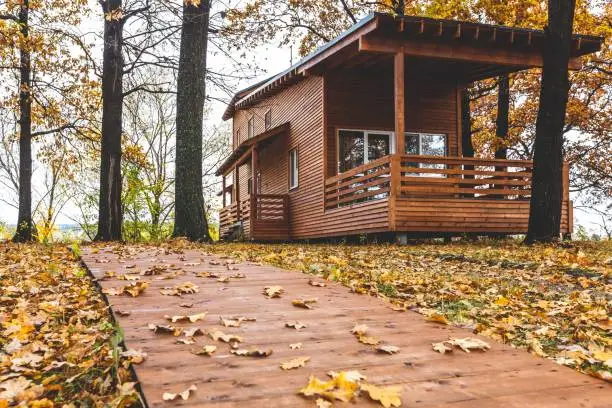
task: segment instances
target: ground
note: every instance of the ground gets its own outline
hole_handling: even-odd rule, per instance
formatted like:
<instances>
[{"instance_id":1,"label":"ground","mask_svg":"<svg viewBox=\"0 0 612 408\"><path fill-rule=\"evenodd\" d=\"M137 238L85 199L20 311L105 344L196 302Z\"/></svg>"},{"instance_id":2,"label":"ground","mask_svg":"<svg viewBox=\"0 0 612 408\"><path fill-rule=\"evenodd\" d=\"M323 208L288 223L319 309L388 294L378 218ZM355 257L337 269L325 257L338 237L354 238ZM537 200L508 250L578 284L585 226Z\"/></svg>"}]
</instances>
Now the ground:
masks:
<instances>
[{"instance_id":1,"label":"ground","mask_svg":"<svg viewBox=\"0 0 612 408\"><path fill-rule=\"evenodd\" d=\"M523 246L513 242L487 242L455 244L417 244L405 246L380 245L236 244L196 245L177 241L157 246L168 253L189 248L251 262L280 266L341 283L355 292L384 298L393 303L395 309L413 309L423 314L426 320L468 328L474 332L522 348L595 377L610 381L612 377L611 296L612 290L612 246L609 242L575 243L559 246ZM128 406L139 402L128 366L140 356L121 350L121 330L117 329L96 284L66 247L55 246L2 244L0 251L0 284L3 290L0 300L0 408L19 401L42 407L78 401L93 406ZM143 250L142 246L117 246L115 250L133 254ZM72 251L78 255L80 249L75 245Z\"/></svg>"}]
</instances>

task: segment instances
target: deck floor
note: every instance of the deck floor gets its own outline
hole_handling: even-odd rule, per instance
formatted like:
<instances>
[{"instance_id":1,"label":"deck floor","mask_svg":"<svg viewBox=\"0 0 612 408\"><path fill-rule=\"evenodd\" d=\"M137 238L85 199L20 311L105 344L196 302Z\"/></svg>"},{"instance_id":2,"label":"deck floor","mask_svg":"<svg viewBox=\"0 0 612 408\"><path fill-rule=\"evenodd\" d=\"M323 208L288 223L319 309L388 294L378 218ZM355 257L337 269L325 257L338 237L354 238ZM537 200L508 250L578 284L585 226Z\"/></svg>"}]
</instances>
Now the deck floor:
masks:
<instances>
[{"instance_id":1,"label":"deck floor","mask_svg":"<svg viewBox=\"0 0 612 408\"><path fill-rule=\"evenodd\" d=\"M104 249L84 248L83 260L95 277L101 278L107 270L121 274L137 274L154 265L169 264L184 271L184 275L171 279L155 280L170 273L142 277L151 284L139 297L107 296L124 334L127 347L144 351L149 355L144 363L134 366L149 406L274 407L315 407L315 399L298 396L297 391L306 384L311 373L325 380L327 371L358 370L368 378L368 382L380 385L401 385L403 407L598 407L611 406L612 392L610 385L533 355L487 339L492 350L467 354L459 350L443 355L432 350L431 343L445 340L449 337L474 336L467 330L428 322L416 312L396 312L382 300L352 293L346 287L328 282L326 287L311 287L308 275L244 262L233 266L239 270L228 270L227 261L192 249L183 253L170 253L161 249L124 248L120 252L109 247ZM242 347L272 348L274 353L266 358L241 357L230 354L228 345L214 341L207 336L196 337L196 345L176 344L173 336L155 334L146 326L150 323L168 324L163 315L181 315L205 312L209 312L205 319L192 324L174 324L183 327L199 327L205 331L216 329L243 337ZM372 347L359 343L350 331L356 323L369 325L369 334L402 349L398 354L388 355L375 352ZM161 296L160 289L189 281L199 286L199 293L180 296ZM165 391L181 392L194 383L198 388L187 401L164 402L161 397ZM234 316L256 317L256 322L243 322L240 328L221 327L219 318ZM312 358L303 368L286 371L279 369L280 363L302 355ZM213 278L195 277L196 272L213 272L226 277L240 272L247 277L223 283ZM286 291L281 298L267 299L262 293L263 287L279 284ZM203 344L215 344L218 348L212 357L194 355L190 351ZM312 311L291 305L293 298L319 298ZM111 278L100 280L102 288L114 288L125 285L128 281ZM301 330L286 328L285 321L298 320L309 326ZM361 396L357 400L358 406L380 406ZM300 350L290 350L289 343L303 343ZM116 315L117 310L130 312L129 316ZM192 308L180 307L185 303L194 303ZM351 406L337 401L333 406Z\"/></svg>"}]
</instances>

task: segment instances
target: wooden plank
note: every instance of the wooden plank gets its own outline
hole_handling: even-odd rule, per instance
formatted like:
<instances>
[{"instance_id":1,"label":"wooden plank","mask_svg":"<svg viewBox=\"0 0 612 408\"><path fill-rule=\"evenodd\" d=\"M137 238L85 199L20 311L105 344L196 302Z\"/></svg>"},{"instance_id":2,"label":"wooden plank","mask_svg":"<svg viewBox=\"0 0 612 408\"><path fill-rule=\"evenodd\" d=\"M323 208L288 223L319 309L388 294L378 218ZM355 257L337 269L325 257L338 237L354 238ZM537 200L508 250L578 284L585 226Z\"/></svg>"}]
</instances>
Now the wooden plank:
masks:
<instances>
[{"instance_id":1,"label":"wooden plank","mask_svg":"<svg viewBox=\"0 0 612 408\"><path fill-rule=\"evenodd\" d=\"M475 46L471 44L451 43L428 41L401 40L370 35L359 37L359 52L368 52L396 53L402 48L405 55L423 58L433 58L445 60L473 62L511 66L520 66L526 68L535 68L543 66L543 58L540 52L536 50L525 50L498 48L487 48ZM580 69L582 65L579 57L571 57L567 68L574 70Z\"/></svg>"}]
</instances>

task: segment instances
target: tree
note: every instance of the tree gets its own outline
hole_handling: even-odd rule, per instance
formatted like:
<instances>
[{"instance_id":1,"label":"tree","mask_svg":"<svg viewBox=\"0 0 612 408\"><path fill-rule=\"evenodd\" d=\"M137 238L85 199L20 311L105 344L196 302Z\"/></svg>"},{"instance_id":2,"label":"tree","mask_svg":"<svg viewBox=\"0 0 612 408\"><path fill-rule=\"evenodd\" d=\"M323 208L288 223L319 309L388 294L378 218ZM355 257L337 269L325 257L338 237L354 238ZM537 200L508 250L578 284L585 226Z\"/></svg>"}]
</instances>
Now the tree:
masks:
<instances>
[{"instance_id":1,"label":"tree","mask_svg":"<svg viewBox=\"0 0 612 408\"><path fill-rule=\"evenodd\" d=\"M210 241L202 187L202 139L204 104L206 96L206 69L210 4L210 0L185 0L183 7L183 15L177 83L176 146L175 175L175 220L173 237L185 237L193 241Z\"/></svg>"},{"instance_id":2,"label":"tree","mask_svg":"<svg viewBox=\"0 0 612 408\"><path fill-rule=\"evenodd\" d=\"M534 152L534 162L528 231L525 243L558 241L560 230L562 193L563 139L563 131L569 90L568 65L570 56L573 27L575 0L548 0L548 25L545 30L545 46L543 52L543 65L539 107L537 119Z\"/></svg>"},{"instance_id":3,"label":"tree","mask_svg":"<svg viewBox=\"0 0 612 408\"><path fill-rule=\"evenodd\" d=\"M34 227L32 219L32 172L33 152L32 145L35 138L55 134L63 131L78 130L78 123L91 112L86 112L90 107L88 99L75 104L75 95L82 91L84 96L88 94L91 83L82 69L85 65L82 56L72 56L64 50L75 44L68 30L80 22L80 16L87 14L86 1L50 0L41 0L34 2L24 0L0 2L0 67L9 73L2 72L8 84L16 77L14 89L1 103L17 112L19 128L19 152L17 185L18 189L18 214L17 229L13 239L16 243L34 240ZM14 78L9 72L17 73Z\"/></svg>"},{"instance_id":4,"label":"tree","mask_svg":"<svg viewBox=\"0 0 612 408\"><path fill-rule=\"evenodd\" d=\"M121 240L122 215L121 200L121 145L123 102L123 27L125 23L121 0L106 0L101 2L104 15L104 39L102 89L102 98L103 102L101 152L98 230L95 240L100 241Z\"/></svg>"}]
</instances>

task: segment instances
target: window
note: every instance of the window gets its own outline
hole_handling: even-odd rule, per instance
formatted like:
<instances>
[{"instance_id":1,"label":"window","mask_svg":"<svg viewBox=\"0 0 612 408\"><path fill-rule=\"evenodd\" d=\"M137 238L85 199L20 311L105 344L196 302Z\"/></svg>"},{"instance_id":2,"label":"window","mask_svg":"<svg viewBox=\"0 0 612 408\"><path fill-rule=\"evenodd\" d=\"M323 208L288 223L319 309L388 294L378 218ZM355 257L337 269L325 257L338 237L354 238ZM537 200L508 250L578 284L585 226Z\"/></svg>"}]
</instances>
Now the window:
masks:
<instances>
[{"instance_id":1,"label":"window","mask_svg":"<svg viewBox=\"0 0 612 408\"><path fill-rule=\"evenodd\" d=\"M247 194L249 194L249 195L253 193L252 187L253 185L253 181L252 177L250 177L248 178L247 187Z\"/></svg>"},{"instance_id":2,"label":"window","mask_svg":"<svg viewBox=\"0 0 612 408\"><path fill-rule=\"evenodd\" d=\"M338 160L339 172L343 172L377 159L393 152L393 132L351 130L340 130L338 134Z\"/></svg>"},{"instance_id":3,"label":"window","mask_svg":"<svg viewBox=\"0 0 612 408\"><path fill-rule=\"evenodd\" d=\"M432 134L407 132L405 135L405 153L412 155L445 156L447 151L446 140L446 136L442 134ZM442 164L431 164L423 163L419 164L415 163L409 163L410 167L433 168L437 168L442 169L446 167ZM432 177L437 176L429 173L428 176ZM440 177L444 175L436 175Z\"/></svg>"},{"instance_id":4,"label":"window","mask_svg":"<svg viewBox=\"0 0 612 408\"><path fill-rule=\"evenodd\" d=\"M248 121L247 128L247 136L249 139L253 137L254 135L254 118L252 115L251 117Z\"/></svg>"},{"instance_id":5,"label":"window","mask_svg":"<svg viewBox=\"0 0 612 408\"><path fill-rule=\"evenodd\" d=\"M298 154L297 149L293 149L289 151L289 189L293 189L298 187L298 176L299 172L298 163Z\"/></svg>"},{"instance_id":6,"label":"window","mask_svg":"<svg viewBox=\"0 0 612 408\"><path fill-rule=\"evenodd\" d=\"M272 121L271 114L271 109L269 109L265 114L264 118L264 122L265 130L267 130L271 128Z\"/></svg>"},{"instance_id":7,"label":"window","mask_svg":"<svg viewBox=\"0 0 612 408\"><path fill-rule=\"evenodd\" d=\"M241 140L240 139L240 129L237 129L235 135L234 147L235 147L240 144Z\"/></svg>"}]
</instances>

